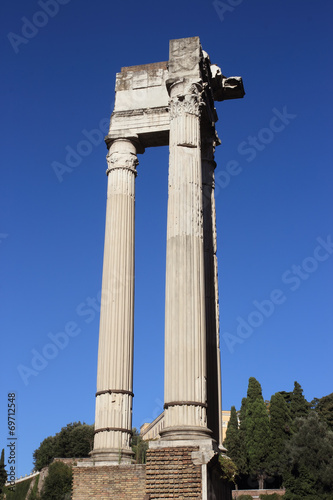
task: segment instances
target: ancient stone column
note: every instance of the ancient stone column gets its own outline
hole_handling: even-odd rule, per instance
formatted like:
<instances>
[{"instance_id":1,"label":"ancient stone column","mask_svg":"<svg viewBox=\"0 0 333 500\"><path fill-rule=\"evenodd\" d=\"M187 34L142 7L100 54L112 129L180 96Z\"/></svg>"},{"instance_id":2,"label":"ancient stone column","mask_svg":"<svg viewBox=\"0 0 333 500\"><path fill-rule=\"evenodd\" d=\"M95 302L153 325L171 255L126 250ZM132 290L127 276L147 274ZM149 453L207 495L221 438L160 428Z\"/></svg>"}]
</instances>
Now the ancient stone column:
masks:
<instances>
[{"instance_id":1,"label":"ancient stone column","mask_svg":"<svg viewBox=\"0 0 333 500\"><path fill-rule=\"evenodd\" d=\"M132 424L133 350L134 294L134 215L136 167L138 163L135 146L129 139L118 139L113 142L107 155L108 167L108 187L102 289L99 341L96 404L94 449L91 455L95 461L120 462L129 462L132 455L130 443Z\"/></svg>"},{"instance_id":2,"label":"ancient stone column","mask_svg":"<svg viewBox=\"0 0 333 500\"><path fill-rule=\"evenodd\" d=\"M216 218L214 188L215 188L214 173L216 166L214 159L214 153L215 145L221 143L213 130L203 136L201 146L202 162L203 196L204 252L205 276L205 297L206 319L206 348L207 370L207 420L208 426L212 431L212 436L222 448L222 419L221 396L221 376L220 355L219 332L219 308L217 262L217 257Z\"/></svg>"},{"instance_id":3,"label":"ancient stone column","mask_svg":"<svg viewBox=\"0 0 333 500\"><path fill-rule=\"evenodd\" d=\"M204 264L202 181L200 141L200 120L201 84L183 78L170 83L169 87L170 103L170 144L168 216L167 223L166 292L165 327L165 426L161 433L162 439L171 440L206 438L211 434L207 427L206 409L207 405L206 380L206 340Z\"/></svg>"}]
</instances>

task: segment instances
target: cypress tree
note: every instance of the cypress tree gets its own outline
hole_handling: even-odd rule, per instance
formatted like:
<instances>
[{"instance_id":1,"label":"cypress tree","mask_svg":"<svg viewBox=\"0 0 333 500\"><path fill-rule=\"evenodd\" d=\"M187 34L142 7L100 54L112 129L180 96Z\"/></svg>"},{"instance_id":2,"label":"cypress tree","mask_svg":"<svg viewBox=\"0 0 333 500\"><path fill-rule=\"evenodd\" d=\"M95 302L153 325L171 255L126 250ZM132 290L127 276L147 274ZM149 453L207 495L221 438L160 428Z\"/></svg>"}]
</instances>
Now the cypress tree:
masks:
<instances>
[{"instance_id":1,"label":"cypress tree","mask_svg":"<svg viewBox=\"0 0 333 500\"><path fill-rule=\"evenodd\" d=\"M242 475L248 475L248 462L246 446L246 418L247 398L242 398L241 408L239 414L239 453L240 459L237 464L239 471Z\"/></svg>"},{"instance_id":2,"label":"cypress tree","mask_svg":"<svg viewBox=\"0 0 333 500\"><path fill-rule=\"evenodd\" d=\"M271 397L270 404L270 441L269 464L269 470L271 474L278 478L279 486L282 484L282 477L287 468L287 459L285 451L287 442L291 434L291 419L288 406L282 394L280 393L276 393Z\"/></svg>"},{"instance_id":3,"label":"cypress tree","mask_svg":"<svg viewBox=\"0 0 333 500\"><path fill-rule=\"evenodd\" d=\"M262 398L262 389L260 384L254 377L250 377L249 380L247 394L247 402L249 403L253 402L258 398Z\"/></svg>"},{"instance_id":4,"label":"cypress tree","mask_svg":"<svg viewBox=\"0 0 333 500\"><path fill-rule=\"evenodd\" d=\"M224 445L227 449L228 455L235 463L237 466L237 455L239 451L239 434L238 421L237 414L235 406L232 406L231 409L230 418L227 426L226 437L224 441Z\"/></svg>"},{"instance_id":5,"label":"cypress tree","mask_svg":"<svg viewBox=\"0 0 333 500\"><path fill-rule=\"evenodd\" d=\"M3 489L4 486L7 480L7 473L5 468L5 464L4 449L2 449L0 463L0 494L2 493Z\"/></svg>"},{"instance_id":6,"label":"cypress tree","mask_svg":"<svg viewBox=\"0 0 333 500\"><path fill-rule=\"evenodd\" d=\"M290 405L291 413L291 417L293 421L297 418L303 417L307 416L309 412L310 406L303 395L303 391L301 385L295 380L293 392L291 394L291 400Z\"/></svg>"},{"instance_id":7,"label":"cypress tree","mask_svg":"<svg viewBox=\"0 0 333 500\"><path fill-rule=\"evenodd\" d=\"M246 459L245 448L241 442L241 438L237 414L235 406L231 406L231 413L227 428L226 437L224 443L227 449L227 454L233 461L237 468L236 483L240 482L240 477L245 473L246 469Z\"/></svg>"},{"instance_id":8,"label":"cypress tree","mask_svg":"<svg viewBox=\"0 0 333 500\"><path fill-rule=\"evenodd\" d=\"M248 460L249 474L256 476L259 483L259 488L263 488L267 470L270 441L270 432L268 412L263 398L260 384L253 376L249 380L246 405L245 430L245 438L246 452Z\"/></svg>"},{"instance_id":9,"label":"cypress tree","mask_svg":"<svg viewBox=\"0 0 333 500\"><path fill-rule=\"evenodd\" d=\"M280 391L279 390L279 395L280 393L283 397L288 406L290 406L291 399L292 395L292 392Z\"/></svg>"},{"instance_id":10,"label":"cypress tree","mask_svg":"<svg viewBox=\"0 0 333 500\"><path fill-rule=\"evenodd\" d=\"M314 399L311 404L313 409L316 411L320 419L328 425L329 429L333 431L333 393L330 394L319 399L317 398Z\"/></svg>"}]
</instances>

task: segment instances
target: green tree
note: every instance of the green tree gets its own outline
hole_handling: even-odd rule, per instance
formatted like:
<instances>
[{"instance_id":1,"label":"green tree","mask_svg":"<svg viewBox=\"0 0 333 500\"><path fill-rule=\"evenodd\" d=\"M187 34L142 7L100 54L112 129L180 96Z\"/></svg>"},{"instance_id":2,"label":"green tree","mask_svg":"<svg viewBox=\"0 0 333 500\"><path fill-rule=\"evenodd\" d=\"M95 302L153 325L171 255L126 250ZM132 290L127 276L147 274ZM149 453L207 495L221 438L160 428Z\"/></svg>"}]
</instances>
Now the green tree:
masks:
<instances>
[{"instance_id":1,"label":"green tree","mask_svg":"<svg viewBox=\"0 0 333 500\"><path fill-rule=\"evenodd\" d=\"M49 436L43 440L38 449L34 450L33 457L34 468L40 471L44 467L48 466L51 462L55 456L55 437Z\"/></svg>"},{"instance_id":2,"label":"green tree","mask_svg":"<svg viewBox=\"0 0 333 500\"><path fill-rule=\"evenodd\" d=\"M237 467L236 465L232 460L232 459L224 455L220 454L218 458L219 463L221 471L221 479L235 484L236 480L237 471Z\"/></svg>"},{"instance_id":3,"label":"green tree","mask_svg":"<svg viewBox=\"0 0 333 500\"><path fill-rule=\"evenodd\" d=\"M133 432L131 444L132 449L134 453L134 457L135 463L139 464L143 464L146 463L146 452L148 448L148 442L143 440L140 435L136 428L133 428Z\"/></svg>"},{"instance_id":4,"label":"green tree","mask_svg":"<svg viewBox=\"0 0 333 500\"><path fill-rule=\"evenodd\" d=\"M291 412L291 417L293 421L297 418L305 417L309 414L310 406L303 395L303 391L301 385L295 380L293 392L291 394L290 408Z\"/></svg>"},{"instance_id":5,"label":"green tree","mask_svg":"<svg viewBox=\"0 0 333 500\"><path fill-rule=\"evenodd\" d=\"M231 408L230 418L227 426L226 437L223 443L227 450L227 454L231 459L236 466L237 470L236 475L236 483L240 479L242 474L244 474L247 468L246 456L245 451L245 446L242 445L237 413L234 405Z\"/></svg>"},{"instance_id":6,"label":"green tree","mask_svg":"<svg viewBox=\"0 0 333 500\"><path fill-rule=\"evenodd\" d=\"M249 380L246 405L245 430L245 442L249 468L249 473L257 478L259 484L259 488L263 488L267 470L270 441L270 430L268 412L263 398L260 384L253 376Z\"/></svg>"},{"instance_id":7,"label":"green tree","mask_svg":"<svg viewBox=\"0 0 333 500\"><path fill-rule=\"evenodd\" d=\"M0 495L3 491L3 489L5 484L7 480L7 473L5 468L5 464L4 449L2 449L0 463Z\"/></svg>"},{"instance_id":8,"label":"green tree","mask_svg":"<svg viewBox=\"0 0 333 500\"><path fill-rule=\"evenodd\" d=\"M262 389L260 383L254 377L250 377L249 380L248 384L247 397L247 403L249 403L253 402L259 398L262 398Z\"/></svg>"},{"instance_id":9,"label":"green tree","mask_svg":"<svg viewBox=\"0 0 333 500\"><path fill-rule=\"evenodd\" d=\"M291 420L289 408L284 398L281 393L276 393L271 397L270 404L270 416L269 420L270 426L270 448L268 460L268 469L272 475L278 478L279 486L281 486L283 473L286 471L287 467L286 444L291 435Z\"/></svg>"},{"instance_id":10,"label":"green tree","mask_svg":"<svg viewBox=\"0 0 333 500\"><path fill-rule=\"evenodd\" d=\"M92 425L88 425L80 422L75 422L69 424L61 429L61 431L56 435L55 444L55 449L56 457L66 458L77 457L87 457L92 449L93 448L94 428Z\"/></svg>"},{"instance_id":11,"label":"green tree","mask_svg":"<svg viewBox=\"0 0 333 500\"><path fill-rule=\"evenodd\" d=\"M66 499L70 500L71 496L72 480L72 469L68 466L62 462L58 461L49 466L48 474L45 479L41 494L41 500L62 500Z\"/></svg>"},{"instance_id":12,"label":"green tree","mask_svg":"<svg viewBox=\"0 0 333 500\"><path fill-rule=\"evenodd\" d=\"M328 425L329 429L333 431L333 392L327 396L325 396L319 399L317 398L314 399L311 404L312 408L316 411L320 419Z\"/></svg>"},{"instance_id":13,"label":"green tree","mask_svg":"<svg viewBox=\"0 0 333 500\"><path fill-rule=\"evenodd\" d=\"M226 437L223 444L226 447L228 456L236 463L237 461L239 450L239 430L238 419L236 410L235 406L231 406L230 418L227 425Z\"/></svg>"},{"instance_id":14,"label":"green tree","mask_svg":"<svg viewBox=\"0 0 333 500\"><path fill-rule=\"evenodd\" d=\"M79 422L75 422L69 424L61 429L61 431L54 436L50 436L43 440L38 449L34 451L33 457L35 469L40 470L50 464L54 458L74 458L87 457L93 446L94 426Z\"/></svg>"},{"instance_id":15,"label":"green tree","mask_svg":"<svg viewBox=\"0 0 333 500\"><path fill-rule=\"evenodd\" d=\"M245 396L242 400L241 407L239 413L239 458L237 465L239 468L239 473L244 476L248 474L248 462L246 446L246 419L247 399Z\"/></svg>"},{"instance_id":16,"label":"green tree","mask_svg":"<svg viewBox=\"0 0 333 500\"><path fill-rule=\"evenodd\" d=\"M279 390L279 395L280 393L283 397L289 408L291 402L292 392L280 391Z\"/></svg>"},{"instance_id":17,"label":"green tree","mask_svg":"<svg viewBox=\"0 0 333 500\"><path fill-rule=\"evenodd\" d=\"M333 432L328 429L327 425L319 420L318 416L315 412L311 412L307 417L298 418L295 423L297 430L293 435L287 445L287 449L290 461L290 472L285 482L286 490L285 500L302 500L333 499Z\"/></svg>"}]
</instances>

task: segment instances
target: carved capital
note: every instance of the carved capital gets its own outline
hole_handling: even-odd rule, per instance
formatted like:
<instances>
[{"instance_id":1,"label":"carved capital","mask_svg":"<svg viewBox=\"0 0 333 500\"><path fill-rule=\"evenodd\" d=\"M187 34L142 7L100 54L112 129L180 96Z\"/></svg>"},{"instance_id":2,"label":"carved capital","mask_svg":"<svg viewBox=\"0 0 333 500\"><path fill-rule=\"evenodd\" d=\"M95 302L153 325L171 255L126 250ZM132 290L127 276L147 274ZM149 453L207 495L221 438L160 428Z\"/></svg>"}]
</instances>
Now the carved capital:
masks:
<instances>
[{"instance_id":1,"label":"carved capital","mask_svg":"<svg viewBox=\"0 0 333 500\"><path fill-rule=\"evenodd\" d=\"M172 119L183 116L187 114L196 115L194 116L200 117L203 103L202 96L202 85L199 83L191 83L184 81L178 81L178 80L170 84L169 91L170 95L169 104L170 119Z\"/></svg>"},{"instance_id":2,"label":"carved capital","mask_svg":"<svg viewBox=\"0 0 333 500\"><path fill-rule=\"evenodd\" d=\"M113 152L109 152L106 157L108 166L106 173L108 175L110 171L118 168L125 169L132 171L135 175L137 174L136 167L139 163L137 157L134 153L128 152L119 152L117 151Z\"/></svg>"},{"instance_id":3,"label":"carved capital","mask_svg":"<svg viewBox=\"0 0 333 500\"><path fill-rule=\"evenodd\" d=\"M200 97L194 94L190 95L172 97L169 102L170 112L170 118L171 120L178 117L182 116L186 114L190 114L194 115L198 117L200 116Z\"/></svg>"}]
</instances>

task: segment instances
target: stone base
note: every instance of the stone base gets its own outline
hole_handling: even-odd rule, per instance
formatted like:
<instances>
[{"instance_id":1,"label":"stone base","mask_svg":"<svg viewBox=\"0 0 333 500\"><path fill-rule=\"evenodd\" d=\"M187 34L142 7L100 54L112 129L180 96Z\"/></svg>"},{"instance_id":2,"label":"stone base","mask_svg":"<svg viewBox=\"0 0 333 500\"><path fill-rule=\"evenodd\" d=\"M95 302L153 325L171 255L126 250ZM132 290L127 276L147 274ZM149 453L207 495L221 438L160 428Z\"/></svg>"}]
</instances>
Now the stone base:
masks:
<instances>
[{"instance_id":1,"label":"stone base","mask_svg":"<svg viewBox=\"0 0 333 500\"><path fill-rule=\"evenodd\" d=\"M156 441L151 441L147 453L147 463L143 465L125 464L111 465L107 462L97 462L89 461L79 462L77 467L73 467L73 487L72 500L123 500L162 500L172 498L186 500L231 500L231 487L220 478L221 474L218 462L219 451L214 439L199 439L198 440Z\"/></svg>"},{"instance_id":2,"label":"stone base","mask_svg":"<svg viewBox=\"0 0 333 500\"><path fill-rule=\"evenodd\" d=\"M91 461L93 465L99 465L99 463L112 465L127 464L131 464L133 461L134 454L132 450L111 450L98 450L90 452Z\"/></svg>"},{"instance_id":3,"label":"stone base","mask_svg":"<svg viewBox=\"0 0 333 500\"><path fill-rule=\"evenodd\" d=\"M167 441L186 440L198 440L210 438L213 432L205 427L195 426L181 426L177 427L175 426L173 427L166 427L161 429L160 433L162 441L167 440Z\"/></svg>"}]
</instances>

